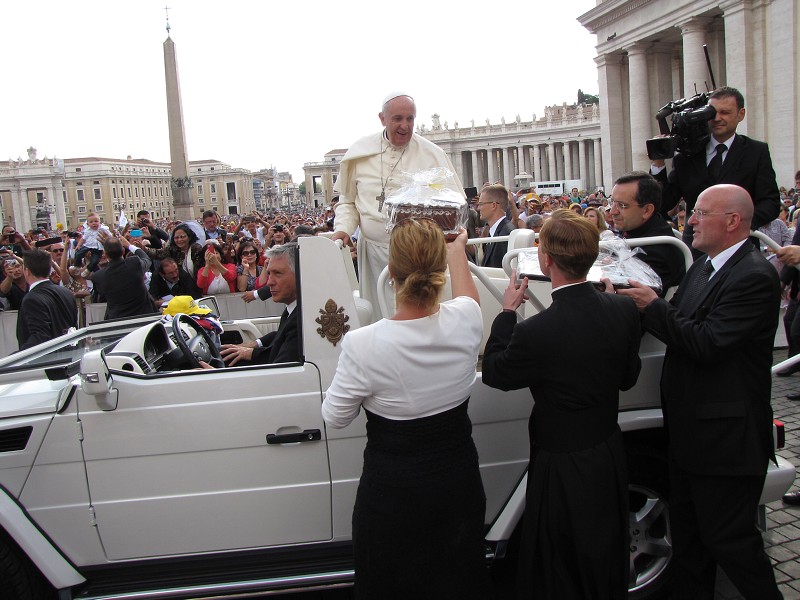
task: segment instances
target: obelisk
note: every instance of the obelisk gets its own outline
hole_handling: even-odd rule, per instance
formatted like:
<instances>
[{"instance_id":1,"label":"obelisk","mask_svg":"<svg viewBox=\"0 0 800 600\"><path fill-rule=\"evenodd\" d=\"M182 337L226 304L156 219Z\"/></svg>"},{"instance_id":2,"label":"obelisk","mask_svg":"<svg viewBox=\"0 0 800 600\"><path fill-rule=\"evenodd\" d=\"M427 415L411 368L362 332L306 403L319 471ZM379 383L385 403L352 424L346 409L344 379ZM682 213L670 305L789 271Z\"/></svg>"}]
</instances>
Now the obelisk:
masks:
<instances>
[{"instance_id":1,"label":"obelisk","mask_svg":"<svg viewBox=\"0 0 800 600\"><path fill-rule=\"evenodd\" d=\"M175 46L169 34L170 27L168 22L167 27L168 38L163 43L170 147L171 169L172 175L171 184L173 200L174 218L182 221L195 220L195 214L191 180L189 174L179 81Z\"/></svg>"}]
</instances>

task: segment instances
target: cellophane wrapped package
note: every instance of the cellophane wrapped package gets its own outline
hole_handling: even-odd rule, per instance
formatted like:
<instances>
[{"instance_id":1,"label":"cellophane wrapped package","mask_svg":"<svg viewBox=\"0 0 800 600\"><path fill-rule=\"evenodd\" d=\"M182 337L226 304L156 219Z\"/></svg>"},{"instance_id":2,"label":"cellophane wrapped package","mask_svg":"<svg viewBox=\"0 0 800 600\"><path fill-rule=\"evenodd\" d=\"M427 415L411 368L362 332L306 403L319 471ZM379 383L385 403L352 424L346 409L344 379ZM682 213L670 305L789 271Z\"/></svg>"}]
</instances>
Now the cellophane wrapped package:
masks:
<instances>
[{"instance_id":1,"label":"cellophane wrapped package","mask_svg":"<svg viewBox=\"0 0 800 600\"><path fill-rule=\"evenodd\" d=\"M434 168L432 169L402 173L404 181L400 188L386 199L387 231L391 232L395 225L408 218L427 218L439 225L448 241L456 238L462 227L466 227L468 216L468 206L464 196L445 185L454 178L452 172L445 168Z\"/></svg>"}]
</instances>

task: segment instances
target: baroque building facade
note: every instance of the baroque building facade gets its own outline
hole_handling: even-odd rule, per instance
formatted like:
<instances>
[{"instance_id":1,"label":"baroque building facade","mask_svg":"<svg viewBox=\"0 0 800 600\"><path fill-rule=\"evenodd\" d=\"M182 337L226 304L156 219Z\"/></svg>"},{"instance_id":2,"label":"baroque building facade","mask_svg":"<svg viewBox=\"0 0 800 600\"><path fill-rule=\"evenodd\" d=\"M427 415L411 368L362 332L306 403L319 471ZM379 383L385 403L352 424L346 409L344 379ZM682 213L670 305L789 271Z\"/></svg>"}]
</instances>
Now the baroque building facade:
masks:
<instances>
[{"instance_id":1,"label":"baroque building facade","mask_svg":"<svg viewBox=\"0 0 800 600\"><path fill-rule=\"evenodd\" d=\"M96 157L60 159L38 158L35 148L28 148L28 159L0 161L0 221L22 231L40 228L55 230L59 224L64 228L74 229L83 223L90 212L97 212L104 223L117 224L122 210L129 219L140 210L147 210L156 218L174 218L172 187L174 183L169 163L140 159L117 159ZM255 209L252 174L248 170L232 168L228 164L214 160L190 161L189 169L196 215L207 209L214 209L221 214L246 213Z\"/></svg>"},{"instance_id":2,"label":"baroque building facade","mask_svg":"<svg viewBox=\"0 0 800 600\"><path fill-rule=\"evenodd\" d=\"M580 180L582 189L592 191L604 185L600 149L600 115L597 104L564 104L545 107L545 116L537 119L534 113L530 121L523 121L519 114L510 124L503 118L499 124L492 124L488 118L483 125L476 125L473 119L467 128L454 122L452 127L437 114L432 115L432 125L430 129L424 124L418 126L418 132L447 152L464 186L480 188L486 182L499 182L511 189L527 187L527 182L566 181Z\"/></svg>"},{"instance_id":3,"label":"baroque building facade","mask_svg":"<svg viewBox=\"0 0 800 600\"><path fill-rule=\"evenodd\" d=\"M800 38L800 6L796 0L599 0L596 7L579 17L581 24L597 37L597 62L600 90L600 115L604 179L608 185L615 178L632 169L646 170L650 163L646 153L645 140L659 134L654 114L669 102L713 89L702 46L707 45L716 86L728 85L739 89L745 97L746 116L737 132L768 142L779 185L792 184L794 172L800 167L800 142L797 134L800 123Z\"/></svg>"}]
</instances>

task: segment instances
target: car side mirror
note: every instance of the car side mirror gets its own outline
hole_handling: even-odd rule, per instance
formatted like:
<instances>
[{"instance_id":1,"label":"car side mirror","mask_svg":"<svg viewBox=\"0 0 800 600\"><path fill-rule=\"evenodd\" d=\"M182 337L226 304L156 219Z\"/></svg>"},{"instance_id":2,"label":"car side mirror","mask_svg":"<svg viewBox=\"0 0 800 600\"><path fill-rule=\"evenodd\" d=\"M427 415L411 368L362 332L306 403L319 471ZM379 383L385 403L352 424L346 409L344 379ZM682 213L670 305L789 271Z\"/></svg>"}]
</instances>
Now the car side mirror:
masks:
<instances>
[{"instance_id":1,"label":"car side mirror","mask_svg":"<svg viewBox=\"0 0 800 600\"><path fill-rule=\"evenodd\" d=\"M112 380L106 363L101 350L95 350L86 353L81 359L80 374L82 391L86 394L95 397L101 410L115 410L117 406L118 394L111 387Z\"/></svg>"}]
</instances>

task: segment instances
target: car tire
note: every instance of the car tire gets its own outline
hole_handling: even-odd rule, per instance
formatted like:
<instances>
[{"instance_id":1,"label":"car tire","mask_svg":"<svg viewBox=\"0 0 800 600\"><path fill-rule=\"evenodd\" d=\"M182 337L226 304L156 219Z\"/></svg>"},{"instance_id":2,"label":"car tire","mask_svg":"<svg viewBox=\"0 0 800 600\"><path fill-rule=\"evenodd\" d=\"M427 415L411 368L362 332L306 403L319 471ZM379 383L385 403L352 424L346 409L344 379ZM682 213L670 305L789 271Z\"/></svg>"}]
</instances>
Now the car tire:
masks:
<instances>
[{"instance_id":1,"label":"car tire","mask_svg":"<svg viewBox=\"0 0 800 600\"><path fill-rule=\"evenodd\" d=\"M629 448L629 521L631 564L628 600L659 600L666 597L671 589L672 573L672 552L671 529L669 514L669 487L665 460L661 457L648 453L637 453Z\"/></svg>"},{"instance_id":2,"label":"car tire","mask_svg":"<svg viewBox=\"0 0 800 600\"><path fill-rule=\"evenodd\" d=\"M55 597L53 593L44 582L41 576L27 559L21 556L15 544L0 532L0 600L41 600Z\"/></svg>"}]
</instances>

